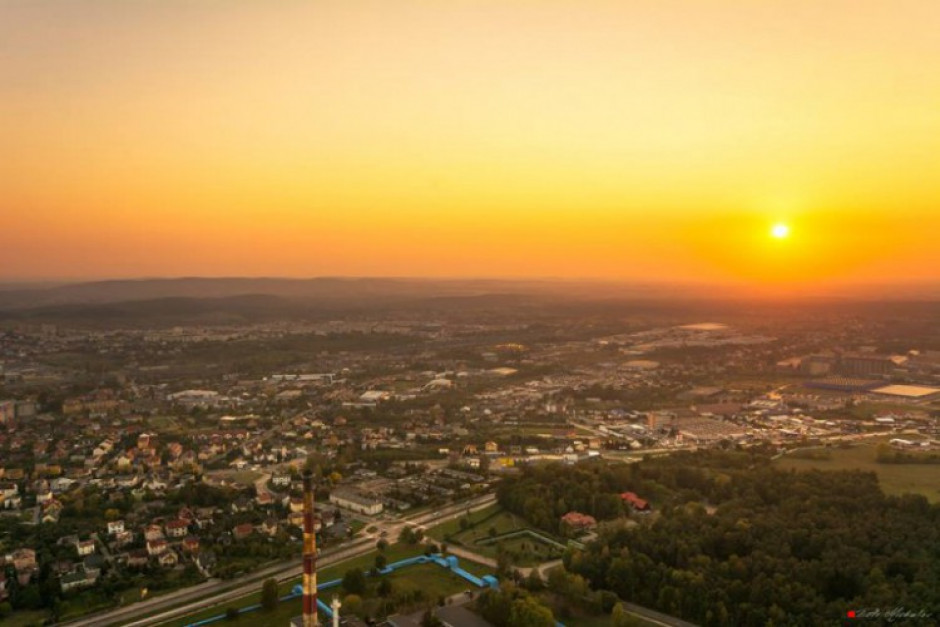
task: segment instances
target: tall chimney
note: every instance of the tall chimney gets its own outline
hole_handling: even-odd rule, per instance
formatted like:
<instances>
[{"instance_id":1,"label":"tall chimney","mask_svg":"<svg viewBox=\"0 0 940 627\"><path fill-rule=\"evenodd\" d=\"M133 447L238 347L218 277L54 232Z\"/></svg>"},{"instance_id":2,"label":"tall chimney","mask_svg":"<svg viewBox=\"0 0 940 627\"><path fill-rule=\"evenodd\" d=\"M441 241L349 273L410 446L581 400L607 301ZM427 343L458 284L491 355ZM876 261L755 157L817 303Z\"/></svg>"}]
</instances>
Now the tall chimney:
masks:
<instances>
[{"instance_id":1,"label":"tall chimney","mask_svg":"<svg viewBox=\"0 0 940 627\"><path fill-rule=\"evenodd\" d=\"M314 521L314 493L312 473L309 469L304 472L303 478L304 520L303 545L303 627L317 627L317 571L316 566L317 554Z\"/></svg>"},{"instance_id":2,"label":"tall chimney","mask_svg":"<svg viewBox=\"0 0 940 627\"><path fill-rule=\"evenodd\" d=\"M342 605L338 598L334 596L332 601L331 608L333 612L333 616L332 623L333 627L339 627L340 623L340 609Z\"/></svg>"}]
</instances>

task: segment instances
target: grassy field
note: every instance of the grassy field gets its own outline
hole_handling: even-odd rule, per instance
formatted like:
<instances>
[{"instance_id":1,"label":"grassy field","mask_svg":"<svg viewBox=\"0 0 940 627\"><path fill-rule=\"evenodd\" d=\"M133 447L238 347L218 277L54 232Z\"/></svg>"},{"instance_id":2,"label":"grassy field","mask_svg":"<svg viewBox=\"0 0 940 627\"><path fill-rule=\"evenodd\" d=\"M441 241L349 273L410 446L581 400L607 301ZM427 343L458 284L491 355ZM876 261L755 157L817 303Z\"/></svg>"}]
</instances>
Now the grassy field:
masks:
<instances>
[{"instance_id":1,"label":"grassy field","mask_svg":"<svg viewBox=\"0 0 940 627\"><path fill-rule=\"evenodd\" d=\"M413 586L424 591L430 598L457 593L469 587L469 583L436 565L416 565L388 576L396 589L404 590ZM296 599L282 604L273 612L254 612L241 617L237 623L248 625L276 625L280 627L288 622L290 618L300 613L300 600ZM259 603L261 583L258 583L258 591L234 601L219 605L163 624L174 627L182 627L191 623L224 613L228 607L244 607ZM366 571L373 567L378 551L372 551L366 555L322 569L318 573L319 584L342 578L346 572L355 568ZM384 551L388 563L422 554L422 546L397 543ZM492 573L490 568L465 560L460 560L460 566L472 574L479 576ZM280 596L288 594L300 582L300 578L279 585ZM332 599L334 589L323 592L325 599Z\"/></svg>"},{"instance_id":2,"label":"grassy field","mask_svg":"<svg viewBox=\"0 0 940 627\"><path fill-rule=\"evenodd\" d=\"M438 541L443 541L446 535L452 535L460 532L460 518L450 520L429 529L427 533L428 536ZM468 518L473 524L497 514L501 509L497 503L477 511L470 514Z\"/></svg>"},{"instance_id":3,"label":"grassy field","mask_svg":"<svg viewBox=\"0 0 940 627\"><path fill-rule=\"evenodd\" d=\"M498 552L497 546L501 546L512 558L513 563L522 567L534 566L549 561L561 558L564 554L564 550L531 536L518 536L492 543L470 545L473 550L485 555L495 557Z\"/></svg>"},{"instance_id":4,"label":"grassy field","mask_svg":"<svg viewBox=\"0 0 940 627\"><path fill-rule=\"evenodd\" d=\"M825 470L842 470L855 469L875 472L878 476L880 485L885 493L897 495L904 493L913 493L922 495L932 502L940 502L940 464L889 464L876 462L876 448L882 441L876 441L846 449L834 447L829 450L831 454L830 459L801 459L786 455L776 461L777 466L784 469L804 470L814 468Z\"/></svg>"},{"instance_id":5,"label":"grassy field","mask_svg":"<svg viewBox=\"0 0 940 627\"><path fill-rule=\"evenodd\" d=\"M496 558L500 547L512 555L515 564L519 566L531 566L560 557L561 551L533 537L526 536L510 538L497 542L491 542L492 531L499 535L528 528L526 521L511 513L503 510L497 505L493 505L470 515L469 520L472 526L461 530L460 519L449 521L429 530L428 535L439 541L447 541L446 536L450 536L450 541L487 557Z\"/></svg>"}]
</instances>

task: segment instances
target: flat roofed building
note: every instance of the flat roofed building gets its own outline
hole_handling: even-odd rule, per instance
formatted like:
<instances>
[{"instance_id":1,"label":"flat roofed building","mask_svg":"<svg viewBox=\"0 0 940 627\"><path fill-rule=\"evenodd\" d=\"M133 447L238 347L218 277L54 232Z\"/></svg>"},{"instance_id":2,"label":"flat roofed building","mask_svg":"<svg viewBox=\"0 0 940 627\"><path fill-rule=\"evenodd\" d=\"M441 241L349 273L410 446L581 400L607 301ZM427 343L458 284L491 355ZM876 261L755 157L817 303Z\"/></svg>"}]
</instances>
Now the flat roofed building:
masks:
<instances>
[{"instance_id":1,"label":"flat roofed building","mask_svg":"<svg viewBox=\"0 0 940 627\"><path fill-rule=\"evenodd\" d=\"M921 400L929 399L935 397L940 398L940 388L926 386L904 385L897 384L895 385L889 385L877 388L872 390L873 393L882 395Z\"/></svg>"},{"instance_id":2,"label":"flat roofed building","mask_svg":"<svg viewBox=\"0 0 940 627\"><path fill-rule=\"evenodd\" d=\"M383 511L384 506L382 501L355 492L344 490L332 491L329 498L330 502L342 507L358 513L369 515L376 515Z\"/></svg>"}]
</instances>

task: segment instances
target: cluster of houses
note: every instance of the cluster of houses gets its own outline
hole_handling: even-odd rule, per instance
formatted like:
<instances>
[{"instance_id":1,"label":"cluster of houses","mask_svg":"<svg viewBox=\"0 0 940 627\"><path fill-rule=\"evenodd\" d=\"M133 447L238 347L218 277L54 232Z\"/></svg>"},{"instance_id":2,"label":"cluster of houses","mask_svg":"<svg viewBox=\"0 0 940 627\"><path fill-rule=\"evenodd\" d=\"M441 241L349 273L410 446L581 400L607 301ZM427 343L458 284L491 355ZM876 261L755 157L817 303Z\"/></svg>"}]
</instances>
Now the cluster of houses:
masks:
<instances>
[{"instance_id":1,"label":"cluster of houses","mask_svg":"<svg viewBox=\"0 0 940 627\"><path fill-rule=\"evenodd\" d=\"M575 533L591 531L597 526L597 521L593 516L575 511L569 511L561 517L561 523ZM628 491L619 495L624 504L630 507L632 511L639 513L649 513L652 509L650 503L633 492Z\"/></svg>"}]
</instances>

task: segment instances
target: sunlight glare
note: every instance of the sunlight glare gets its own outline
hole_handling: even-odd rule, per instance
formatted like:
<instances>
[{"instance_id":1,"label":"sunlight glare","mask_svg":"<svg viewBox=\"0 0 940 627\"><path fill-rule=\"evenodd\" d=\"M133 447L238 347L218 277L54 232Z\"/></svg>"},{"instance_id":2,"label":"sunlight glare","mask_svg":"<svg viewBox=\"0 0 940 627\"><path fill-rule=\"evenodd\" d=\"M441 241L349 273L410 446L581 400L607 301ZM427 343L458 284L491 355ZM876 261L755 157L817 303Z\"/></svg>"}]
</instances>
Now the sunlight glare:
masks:
<instances>
[{"instance_id":1,"label":"sunlight glare","mask_svg":"<svg viewBox=\"0 0 940 627\"><path fill-rule=\"evenodd\" d=\"M787 225L782 223L778 223L773 226L771 230L771 234L774 238L779 239L783 239L788 237L790 230Z\"/></svg>"}]
</instances>

